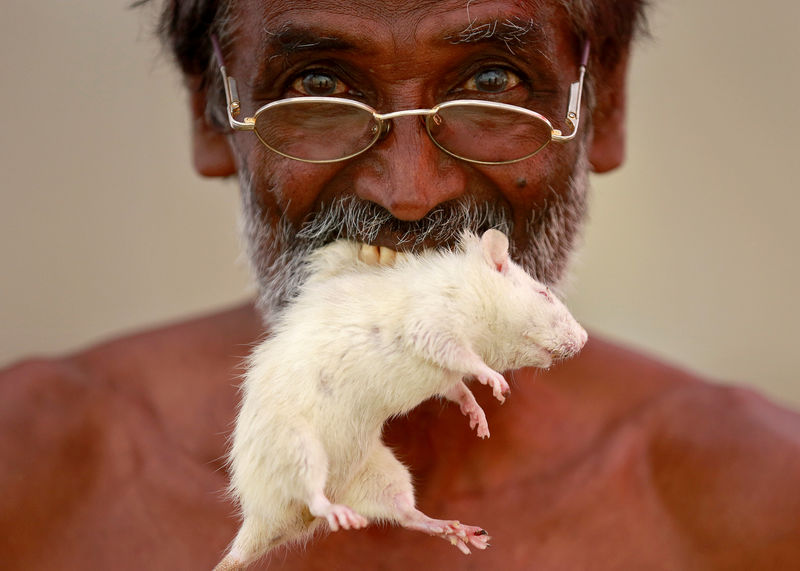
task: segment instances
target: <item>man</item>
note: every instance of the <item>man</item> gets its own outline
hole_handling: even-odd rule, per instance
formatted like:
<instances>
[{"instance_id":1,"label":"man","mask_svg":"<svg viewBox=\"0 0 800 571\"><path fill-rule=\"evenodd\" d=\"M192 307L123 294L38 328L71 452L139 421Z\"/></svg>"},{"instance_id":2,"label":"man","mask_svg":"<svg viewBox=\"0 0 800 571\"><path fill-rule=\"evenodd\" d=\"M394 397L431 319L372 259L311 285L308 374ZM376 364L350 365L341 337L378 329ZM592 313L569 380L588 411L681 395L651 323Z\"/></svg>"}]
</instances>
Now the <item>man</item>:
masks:
<instances>
[{"instance_id":1,"label":"man","mask_svg":"<svg viewBox=\"0 0 800 571\"><path fill-rule=\"evenodd\" d=\"M113 342L65 359L24 363L4 373L0 387L2 482L0 551L5 566L23 569L203 569L215 565L239 525L234 508L221 494L227 483L223 460L237 400L235 387L242 357L303 277L299 262L306 251L341 234L366 243L363 258L376 263L398 248L445 245L460 226L501 226L511 234L515 257L540 279L558 285L584 215L587 171L607 172L623 162L625 81L628 47L641 9L637 2L482 1L394 2L305 2L241 0L232 3L178 2L167 4L162 28L191 88L195 166L204 176L240 176L250 257L260 282L259 312L251 306ZM384 437L416 475L419 508L435 517L455 518L484 527L493 537L491 548L467 557L438 540L394 527L335 533L273 556L276 568L397 569L415 565L427 569L792 569L800 566L800 419L745 391L721 388L592 338L579 356L546 372L523 370L508 375L513 389L502 409L478 386L475 391L491 423L492 439L476 440L456 408L432 402L388 426ZM286 147L268 131L232 132L229 119L241 122L269 102L304 96L331 97L361 102L381 113L425 109L453 100L492 101L538 111L572 141L553 141L523 160L501 164L473 162L514 160L516 148L489 127L454 140L426 130L420 115L395 117L349 159L329 136L327 147ZM566 121L571 84L578 82L585 45L589 54L580 120ZM220 58L239 89L226 100L219 70ZM333 148L335 162L309 163ZM213 56L211 36L219 38L221 58Z\"/></svg>"}]
</instances>

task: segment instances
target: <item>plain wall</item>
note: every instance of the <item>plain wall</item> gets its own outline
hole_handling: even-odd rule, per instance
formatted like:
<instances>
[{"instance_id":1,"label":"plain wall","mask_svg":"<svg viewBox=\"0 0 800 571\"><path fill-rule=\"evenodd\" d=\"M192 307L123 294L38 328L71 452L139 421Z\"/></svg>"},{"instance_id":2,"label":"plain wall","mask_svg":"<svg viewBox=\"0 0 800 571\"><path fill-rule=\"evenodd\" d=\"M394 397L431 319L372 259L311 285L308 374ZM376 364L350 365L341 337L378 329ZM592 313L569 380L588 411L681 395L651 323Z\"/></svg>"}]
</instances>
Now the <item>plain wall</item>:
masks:
<instances>
[{"instance_id":1,"label":"plain wall","mask_svg":"<svg viewBox=\"0 0 800 571\"><path fill-rule=\"evenodd\" d=\"M797 407L800 403L795 361L800 320L797 217L800 207L795 172L798 164L800 123L798 55L800 4L791 0L707 2L674 0L657 2L652 18L653 39L639 43L632 62L629 96L628 164L612 175L597 176L585 246L576 266L569 306L589 329L714 378L751 385ZM237 190L233 182L198 179L191 169L187 102L179 81L149 33L154 13L128 10L125 2L5 0L0 25L0 260L0 366L27 355L64 353L130 331L229 305L251 296L250 277L238 251Z\"/></svg>"}]
</instances>

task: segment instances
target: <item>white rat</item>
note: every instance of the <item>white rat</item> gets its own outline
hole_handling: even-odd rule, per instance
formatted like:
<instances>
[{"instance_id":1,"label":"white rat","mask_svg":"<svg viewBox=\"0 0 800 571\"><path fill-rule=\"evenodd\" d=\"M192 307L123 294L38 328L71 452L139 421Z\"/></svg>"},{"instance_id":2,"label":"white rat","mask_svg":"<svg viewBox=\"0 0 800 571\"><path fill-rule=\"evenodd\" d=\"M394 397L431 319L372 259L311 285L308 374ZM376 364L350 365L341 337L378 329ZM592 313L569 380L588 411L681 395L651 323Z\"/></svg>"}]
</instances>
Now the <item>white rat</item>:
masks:
<instances>
[{"instance_id":1,"label":"white rat","mask_svg":"<svg viewBox=\"0 0 800 571\"><path fill-rule=\"evenodd\" d=\"M465 553L488 546L489 536L482 528L431 518L416 509L410 474L380 439L385 420L405 413L427 399L438 395L458 403L480 437L490 436L485 415L463 380L473 378L492 387L494 396L502 402L510 387L499 372L526 366L549 367L553 359L573 356L585 343L587 334L558 299L508 258L508 239L499 231L489 230L480 238L465 232L456 252L427 251L419 255L399 256L393 266L371 266L359 261L359 245L342 240L321 248L310 257L311 274L299 295L282 314L271 335L254 352L242 386L242 401L233 436L230 458L231 491L240 503L243 523L229 551L216 570L241 569L276 546L308 537L323 520L331 530L364 528L371 520L392 522L448 540Z\"/></svg>"}]
</instances>

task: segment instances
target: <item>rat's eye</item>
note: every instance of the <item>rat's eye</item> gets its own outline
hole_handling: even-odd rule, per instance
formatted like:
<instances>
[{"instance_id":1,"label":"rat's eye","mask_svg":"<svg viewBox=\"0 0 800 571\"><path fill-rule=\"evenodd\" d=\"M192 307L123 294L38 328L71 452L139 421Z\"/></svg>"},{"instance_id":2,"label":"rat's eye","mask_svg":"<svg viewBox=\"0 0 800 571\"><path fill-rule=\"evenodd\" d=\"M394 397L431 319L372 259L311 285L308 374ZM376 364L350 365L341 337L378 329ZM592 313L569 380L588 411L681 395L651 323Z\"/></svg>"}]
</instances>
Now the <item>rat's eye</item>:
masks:
<instances>
[{"instance_id":1,"label":"rat's eye","mask_svg":"<svg viewBox=\"0 0 800 571\"><path fill-rule=\"evenodd\" d=\"M487 93L500 93L511 89L520 83L520 78L514 73L502 67L492 67L481 70L471 77L464 85L467 90L477 91Z\"/></svg>"},{"instance_id":2,"label":"rat's eye","mask_svg":"<svg viewBox=\"0 0 800 571\"><path fill-rule=\"evenodd\" d=\"M332 73L325 70L310 70L305 72L294 80L291 87L295 91L303 95L314 96L327 96L343 94L348 92L348 86Z\"/></svg>"}]
</instances>

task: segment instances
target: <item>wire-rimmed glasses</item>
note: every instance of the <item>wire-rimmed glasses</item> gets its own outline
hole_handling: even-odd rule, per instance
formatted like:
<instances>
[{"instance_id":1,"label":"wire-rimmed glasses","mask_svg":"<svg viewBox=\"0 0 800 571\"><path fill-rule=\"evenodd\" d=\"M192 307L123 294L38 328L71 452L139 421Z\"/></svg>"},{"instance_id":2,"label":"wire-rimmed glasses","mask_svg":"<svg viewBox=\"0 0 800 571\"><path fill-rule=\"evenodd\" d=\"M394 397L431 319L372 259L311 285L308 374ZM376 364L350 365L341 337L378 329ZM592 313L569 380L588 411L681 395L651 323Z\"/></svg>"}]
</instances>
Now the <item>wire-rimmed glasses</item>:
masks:
<instances>
[{"instance_id":1,"label":"wire-rimmed glasses","mask_svg":"<svg viewBox=\"0 0 800 571\"><path fill-rule=\"evenodd\" d=\"M579 128L581 97L590 44L585 43L579 69L579 79L570 85L569 101L565 121L572 131L565 135L540 113L526 108L499 102L476 99L449 100L428 109L409 109L382 114L364 103L346 98L309 96L280 99L260 107L253 116L238 120L241 110L235 80L227 74L216 38L211 38L223 78L230 128L242 131L253 131L266 147L284 157L310 163L328 163L346 160L365 152L390 131L394 119L407 116L418 116L423 120L427 133L436 146L449 155L468 162L491 165L509 164L527 159L540 151L552 141L561 143L573 140Z\"/></svg>"}]
</instances>

